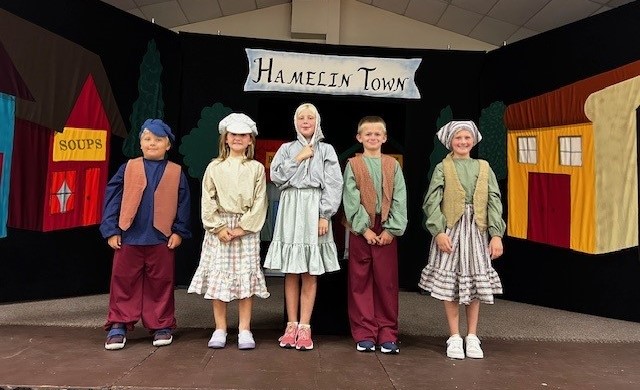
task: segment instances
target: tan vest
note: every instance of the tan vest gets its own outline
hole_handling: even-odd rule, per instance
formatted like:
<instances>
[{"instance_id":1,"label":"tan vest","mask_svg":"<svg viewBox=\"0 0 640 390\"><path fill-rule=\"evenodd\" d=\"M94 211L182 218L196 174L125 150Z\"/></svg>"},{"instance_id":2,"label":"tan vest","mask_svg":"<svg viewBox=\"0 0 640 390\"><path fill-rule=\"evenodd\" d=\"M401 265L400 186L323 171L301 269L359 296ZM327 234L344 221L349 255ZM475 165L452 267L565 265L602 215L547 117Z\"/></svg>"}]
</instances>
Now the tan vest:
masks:
<instances>
[{"instance_id":1,"label":"tan vest","mask_svg":"<svg viewBox=\"0 0 640 390\"><path fill-rule=\"evenodd\" d=\"M466 193L459 179L450 153L443 160L444 184L444 191L441 209L445 217L447 223L447 227L452 228L464 214L465 202ZM483 160L478 160L480 164L479 173L473 197L473 201L475 220L478 227L481 231L486 230L488 225L487 215L488 195L488 177L489 165L487 161Z\"/></svg>"},{"instance_id":2,"label":"tan vest","mask_svg":"<svg viewBox=\"0 0 640 390\"><path fill-rule=\"evenodd\" d=\"M375 220L377 197L377 192L363 157L361 155L349 159L356 183L357 188L360 192L361 203L370 217L371 227L375 225ZM383 154L381 156L382 178L381 220L383 223L388 219L393 193L393 189L395 174L396 160L392 157Z\"/></svg>"},{"instance_id":3,"label":"tan vest","mask_svg":"<svg viewBox=\"0 0 640 390\"><path fill-rule=\"evenodd\" d=\"M178 164L168 161L162 177L154 194L154 219L153 223L154 227L168 237L172 234L172 226L177 214L178 193L180 180L181 168ZM123 191L119 220L119 226L124 232L131 226L141 202L142 195L147 183L144 167L143 158L130 159L125 167Z\"/></svg>"}]
</instances>

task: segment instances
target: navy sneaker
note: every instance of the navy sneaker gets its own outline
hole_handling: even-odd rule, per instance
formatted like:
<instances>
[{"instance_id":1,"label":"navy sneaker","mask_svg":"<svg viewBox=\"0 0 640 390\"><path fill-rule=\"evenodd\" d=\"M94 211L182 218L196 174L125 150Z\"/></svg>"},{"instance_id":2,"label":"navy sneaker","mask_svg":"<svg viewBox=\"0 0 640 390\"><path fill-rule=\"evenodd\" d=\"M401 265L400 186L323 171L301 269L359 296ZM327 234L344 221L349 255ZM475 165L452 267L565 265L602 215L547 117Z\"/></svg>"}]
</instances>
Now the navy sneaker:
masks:
<instances>
[{"instance_id":1,"label":"navy sneaker","mask_svg":"<svg viewBox=\"0 0 640 390\"><path fill-rule=\"evenodd\" d=\"M380 345L380 349L382 353L389 354L398 354L399 352L399 348L395 342L385 342Z\"/></svg>"},{"instance_id":2,"label":"navy sneaker","mask_svg":"<svg viewBox=\"0 0 640 390\"><path fill-rule=\"evenodd\" d=\"M357 342L356 347L357 351L362 352L374 352L375 350L375 346L374 342L367 340L364 340Z\"/></svg>"}]
</instances>

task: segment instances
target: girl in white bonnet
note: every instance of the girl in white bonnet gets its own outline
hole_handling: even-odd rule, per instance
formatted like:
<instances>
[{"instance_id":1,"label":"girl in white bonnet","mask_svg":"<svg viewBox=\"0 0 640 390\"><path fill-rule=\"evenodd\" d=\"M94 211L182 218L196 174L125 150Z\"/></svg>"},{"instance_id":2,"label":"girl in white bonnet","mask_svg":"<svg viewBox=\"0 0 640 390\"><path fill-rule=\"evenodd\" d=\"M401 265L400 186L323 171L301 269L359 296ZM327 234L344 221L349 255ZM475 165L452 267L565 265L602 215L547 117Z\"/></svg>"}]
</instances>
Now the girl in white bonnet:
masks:
<instances>
[{"instance_id":1,"label":"girl in white bonnet","mask_svg":"<svg viewBox=\"0 0 640 390\"><path fill-rule=\"evenodd\" d=\"M208 164L202 182L201 217L205 232L199 266L196 270L188 290L189 293L204 294L204 298L211 300L215 323L215 329L208 343L209 348L225 348L227 336L227 303L238 299L239 323L237 347L242 350L253 349L256 345L250 327L253 297L268 298L269 294L260 264L260 231L266 219L267 205L265 168L261 163L253 159L256 141L257 129L255 122L245 114L233 113L219 121L219 156Z\"/></svg>"},{"instance_id":2,"label":"girl in white bonnet","mask_svg":"<svg viewBox=\"0 0 640 390\"><path fill-rule=\"evenodd\" d=\"M459 359L484 357L477 334L480 303L494 304L494 294L502 294L502 286L499 276L491 265L492 261L503 254L502 238L506 225L502 217L501 195L494 172L486 161L470 158L471 149L483 138L473 120L450 121L437 132L437 137L451 152L436 166L423 203L423 210L426 216L425 225L432 237L428 262L421 275L419 287L429 292L432 297L443 301L450 333L446 351L448 358ZM459 305L465 305L467 324L467 335L463 343L459 328Z\"/></svg>"}]
</instances>

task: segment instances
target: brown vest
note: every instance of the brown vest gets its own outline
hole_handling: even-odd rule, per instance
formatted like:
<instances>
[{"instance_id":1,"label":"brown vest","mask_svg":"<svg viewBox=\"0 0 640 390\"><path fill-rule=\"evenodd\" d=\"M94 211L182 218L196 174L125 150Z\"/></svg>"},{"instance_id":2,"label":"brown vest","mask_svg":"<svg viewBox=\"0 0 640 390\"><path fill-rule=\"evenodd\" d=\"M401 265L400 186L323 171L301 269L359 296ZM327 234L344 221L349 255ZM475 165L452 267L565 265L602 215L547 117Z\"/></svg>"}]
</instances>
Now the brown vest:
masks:
<instances>
[{"instance_id":1,"label":"brown vest","mask_svg":"<svg viewBox=\"0 0 640 390\"><path fill-rule=\"evenodd\" d=\"M181 168L179 165L168 161L164 172L154 194L154 219L153 223L154 227L168 237L172 234L172 226L177 214L178 193L180 180ZM129 160L125 168L123 192L119 220L119 226L124 232L130 227L135 217L140 204L143 192L147 185L146 177L144 168L143 157Z\"/></svg>"},{"instance_id":2,"label":"brown vest","mask_svg":"<svg viewBox=\"0 0 640 390\"><path fill-rule=\"evenodd\" d=\"M377 197L377 192L363 157L361 155L349 159L356 183L357 188L360 192L361 203L370 217L371 227L375 224L375 220ZM393 194L393 190L396 162L394 158L383 154L381 156L382 178L381 220L383 222L387 221Z\"/></svg>"}]
</instances>

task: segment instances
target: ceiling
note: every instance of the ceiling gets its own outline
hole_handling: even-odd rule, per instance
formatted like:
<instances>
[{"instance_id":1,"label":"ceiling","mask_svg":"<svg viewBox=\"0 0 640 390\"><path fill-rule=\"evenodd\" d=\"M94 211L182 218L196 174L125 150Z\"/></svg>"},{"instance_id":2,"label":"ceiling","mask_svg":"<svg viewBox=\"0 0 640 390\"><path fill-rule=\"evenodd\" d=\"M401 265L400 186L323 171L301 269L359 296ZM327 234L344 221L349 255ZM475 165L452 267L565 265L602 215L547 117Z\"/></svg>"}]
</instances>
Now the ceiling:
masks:
<instances>
[{"instance_id":1,"label":"ceiling","mask_svg":"<svg viewBox=\"0 0 640 390\"><path fill-rule=\"evenodd\" d=\"M634 0L356 0L366 4L481 41L497 46L517 41L611 9L631 2ZM282 4L291 3L291 0L101 0L104 2L147 20L170 29L189 24Z\"/></svg>"}]
</instances>

